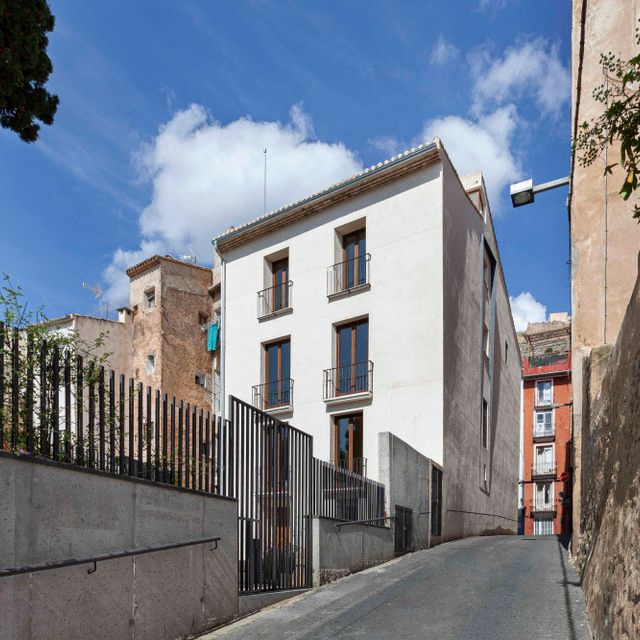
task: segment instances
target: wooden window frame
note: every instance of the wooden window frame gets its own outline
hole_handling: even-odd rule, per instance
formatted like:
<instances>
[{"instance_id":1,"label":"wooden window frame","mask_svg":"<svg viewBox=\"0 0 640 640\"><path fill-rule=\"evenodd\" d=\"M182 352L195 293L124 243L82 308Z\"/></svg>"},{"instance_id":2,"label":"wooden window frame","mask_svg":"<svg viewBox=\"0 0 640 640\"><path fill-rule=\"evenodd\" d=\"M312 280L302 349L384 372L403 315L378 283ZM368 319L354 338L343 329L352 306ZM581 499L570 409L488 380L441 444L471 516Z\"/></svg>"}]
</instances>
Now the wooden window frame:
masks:
<instances>
[{"instance_id":1,"label":"wooden window frame","mask_svg":"<svg viewBox=\"0 0 640 640\"><path fill-rule=\"evenodd\" d=\"M279 311L289 307L288 290L289 258L290 257L286 256L271 262L271 283L272 288L271 299L271 307L273 311ZM279 288L281 292L281 305L276 308L276 292ZM278 269L284 264L284 269L280 271L282 281L278 282Z\"/></svg>"},{"instance_id":2,"label":"wooden window frame","mask_svg":"<svg viewBox=\"0 0 640 640\"><path fill-rule=\"evenodd\" d=\"M344 291L350 288L355 288L365 285L367 280L366 273L366 257L364 267L364 281L361 285L359 282L360 277L359 268L360 263L359 243L360 237L364 239L366 245L366 227L351 231L341 236L342 256L342 262L344 266L342 270L342 290ZM347 274L348 276L348 249L347 245L352 237L354 240L354 255L353 260L354 264L353 273L353 287L348 287ZM366 256L366 246L364 256Z\"/></svg>"},{"instance_id":3,"label":"wooden window frame","mask_svg":"<svg viewBox=\"0 0 640 640\"><path fill-rule=\"evenodd\" d=\"M282 406L286 406L291 403L291 392L290 388L288 389L289 397L288 402L284 403L282 399L282 393L283 389L282 382L284 379L282 376L282 364L283 350L282 348L285 343L289 344L289 370L291 365L290 356L291 340L289 336L278 340L272 341L263 345L264 355L264 374L265 396L264 403L267 408ZM271 381L269 377L270 363L269 348L275 345L277 345L277 356L278 360L277 365L277 378ZM269 389L272 383L281 383L277 385L277 401L273 404L266 400L272 395Z\"/></svg>"},{"instance_id":4,"label":"wooden window frame","mask_svg":"<svg viewBox=\"0 0 640 640\"><path fill-rule=\"evenodd\" d=\"M344 414L333 416L332 423L332 457L336 464L340 461L339 455L340 447L339 421L345 419L349 419L348 434L348 445L349 456L347 460L347 470L354 472L355 460L363 458L364 422L364 417L362 412L356 412L348 414ZM360 418L360 439L359 443L360 451L360 455L354 455L354 451L356 440L355 433L356 429L355 420Z\"/></svg>"},{"instance_id":5,"label":"wooden window frame","mask_svg":"<svg viewBox=\"0 0 640 640\"><path fill-rule=\"evenodd\" d=\"M357 389L357 364L363 364L356 361L357 343L357 333L356 329L357 325L364 323L369 323L369 317L343 323L335 326L336 354L336 389L337 395L348 395L361 392L368 391L369 387L368 380L368 359L363 362L367 363L367 370L365 375L367 376L367 383L364 389ZM341 370L345 365L341 365L341 347L340 332L349 326L351 331L350 346L350 357L348 389L345 393L341 391L342 386ZM369 346L367 343L367 352Z\"/></svg>"}]
</instances>

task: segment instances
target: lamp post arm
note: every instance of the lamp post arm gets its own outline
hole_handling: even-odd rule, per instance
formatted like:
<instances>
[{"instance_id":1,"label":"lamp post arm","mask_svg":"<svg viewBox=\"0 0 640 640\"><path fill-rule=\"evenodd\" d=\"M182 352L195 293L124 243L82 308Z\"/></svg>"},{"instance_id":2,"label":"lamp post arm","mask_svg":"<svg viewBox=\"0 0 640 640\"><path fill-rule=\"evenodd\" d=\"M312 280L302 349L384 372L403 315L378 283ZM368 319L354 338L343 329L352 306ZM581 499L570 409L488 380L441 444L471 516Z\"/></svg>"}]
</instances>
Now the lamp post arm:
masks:
<instances>
[{"instance_id":1,"label":"lamp post arm","mask_svg":"<svg viewBox=\"0 0 640 640\"><path fill-rule=\"evenodd\" d=\"M563 178L558 179L537 185L533 186L533 194L535 194L553 189L561 186L568 185L570 181L570 177L568 176Z\"/></svg>"}]
</instances>

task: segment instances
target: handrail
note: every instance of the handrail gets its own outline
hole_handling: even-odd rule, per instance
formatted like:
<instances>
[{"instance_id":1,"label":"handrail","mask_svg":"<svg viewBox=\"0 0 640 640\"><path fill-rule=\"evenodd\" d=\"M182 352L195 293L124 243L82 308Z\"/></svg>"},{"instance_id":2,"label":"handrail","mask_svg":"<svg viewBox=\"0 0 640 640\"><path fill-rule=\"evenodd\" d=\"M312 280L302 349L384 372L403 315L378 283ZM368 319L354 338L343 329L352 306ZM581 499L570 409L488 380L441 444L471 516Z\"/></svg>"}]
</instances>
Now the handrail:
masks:
<instances>
[{"instance_id":1,"label":"handrail","mask_svg":"<svg viewBox=\"0 0 640 640\"><path fill-rule=\"evenodd\" d=\"M370 519L353 521L335 524L336 531L339 531L342 527L347 526L358 524L364 524L381 521L392 520L398 519L396 516L385 516L387 517L382 517Z\"/></svg>"},{"instance_id":2,"label":"handrail","mask_svg":"<svg viewBox=\"0 0 640 640\"><path fill-rule=\"evenodd\" d=\"M89 574L93 573L98 569L95 563L119 558L146 554L158 551L168 550L212 542L215 544L210 550L216 550L221 537L210 537L184 542L150 547L134 550L130 550L83 559L70 559L41 564L28 565L6 569L0 569L0 578L16 575L84 564L93 564L93 568L87 569Z\"/></svg>"}]
</instances>

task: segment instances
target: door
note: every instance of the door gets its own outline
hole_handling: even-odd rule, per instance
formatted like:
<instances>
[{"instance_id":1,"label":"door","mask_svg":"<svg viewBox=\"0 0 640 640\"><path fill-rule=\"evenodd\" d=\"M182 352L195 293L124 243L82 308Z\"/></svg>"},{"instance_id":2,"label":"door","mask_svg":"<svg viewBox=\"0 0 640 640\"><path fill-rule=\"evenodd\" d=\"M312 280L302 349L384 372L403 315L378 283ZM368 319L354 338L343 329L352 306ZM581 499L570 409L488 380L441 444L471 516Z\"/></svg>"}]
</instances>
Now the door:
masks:
<instances>
[{"instance_id":1,"label":"door","mask_svg":"<svg viewBox=\"0 0 640 640\"><path fill-rule=\"evenodd\" d=\"M363 417L361 413L341 416L337 416L334 421L333 438L333 454L334 464L340 467L359 474L363 475Z\"/></svg>"},{"instance_id":2,"label":"door","mask_svg":"<svg viewBox=\"0 0 640 640\"><path fill-rule=\"evenodd\" d=\"M344 395L368 390L368 319L366 319L337 327L337 395Z\"/></svg>"},{"instance_id":3,"label":"door","mask_svg":"<svg viewBox=\"0 0 640 640\"><path fill-rule=\"evenodd\" d=\"M348 234L343 237L344 262L343 277L343 289L349 289L366 284L366 233L363 228L362 230Z\"/></svg>"},{"instance_id":4,"label":"door","mask_svg":"<svg viewBox=\"0 0 640 640\"><path fill-rule=\"evenodd\" d=\"M546 519L540 520L536 519L534 522L534 535L553 535L553 519Z\"/></svg>"},{"instance_id":5,"label":"door","mask_svg":"<svg viewBox=\"0 0 640 640\"><path fill-rule=\"evenodd\" d=\"M280 260L273 262L272 267L272 282L273 288L272 303L272 310L275 311L289 307L288 294L288 257Z\"/></svg>"},{"instance_id":6,"label":"door","mask_svg":"<svg viewBox=\"0 0 640 640\"><path fill-rule=\"evenodd\" d=\"M538 510L546 510L551 509L553 503L552 496L552 484L547 482L548 483L536 483L535 498L535 508Z\"/></svg>"},{"instance_id":7,"label":"door","mask_svg":"<svg viewBox=\"0 0 640 640\"><path fill-rule=\"evenodd\" d=\"M537 473L542 474L552 473L553 469L553 447L549 445L550 446L540 446L536 447L536 469Z\"/></svg>"},{"instance_id":8,"label":"door","mask_svg":"<svg viewBox=\"0 0 640 640\"><path fill-rule=\"evenodd\" d=\"M413 537L413 513L411 509L395 505L395 537L395 553L403 553L411 550Z\"/></svg>"},{"instance_id":9,"label":"door","mask_svg":"<svg viewBox=\"0 0 640 640\"><path fill-rule=\"evenodd\" d=\"M281 341L265 345L265 382L264 405L263 409L290 405L291 401L290 392L290 340Z\"/></svg>"}]
</instances>

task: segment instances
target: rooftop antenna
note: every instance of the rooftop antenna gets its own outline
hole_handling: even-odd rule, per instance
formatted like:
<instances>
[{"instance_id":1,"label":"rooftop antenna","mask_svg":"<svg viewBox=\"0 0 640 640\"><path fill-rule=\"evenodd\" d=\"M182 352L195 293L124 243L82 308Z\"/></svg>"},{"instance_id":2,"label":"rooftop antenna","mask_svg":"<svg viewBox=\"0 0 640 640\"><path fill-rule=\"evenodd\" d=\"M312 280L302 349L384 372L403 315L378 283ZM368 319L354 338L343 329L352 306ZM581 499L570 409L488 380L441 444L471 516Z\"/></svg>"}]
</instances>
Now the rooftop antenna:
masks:
<instances>
[{"instance_id":1,"label":"rooftop antenna","mask_svg":"<svg viewBox=\"0 0 640 640\"><path fill-rule=\"evenodd\" d=\"M89 285L87 282L83 282L82 287L89 290L95 294L95 298L98 300L99 310L99 314L102 319L103 315L103 309L105 312L104 317L108 319L108 303L103 303L103 298L104 292L99 283L97 283L93 286Z\"/></svg>"},{"instance_id":2,"label":"rooftop antenna","mask_svg":"<svg viewBox=\"0 0 640 640\"><path fill-rule=\"evenodd\" d=\"M265 146L264 151L264 176L263 199L263 213L266 214L267 208L266 202L267 196L267 149Z\"/></svg>"},{"instance_id":3,"label":"rooftop antenna","mask_svg":"<svg viewBox=\"0 0 640 640\"><path fill-rule=\"evenodd\" d=\"M197 264L197 260L196 255L194 251L190 246L189 249L189 254L184 255L180 256L180 260L181 260L192 263L193 265Z\"/></svg>"}]
</instances>

